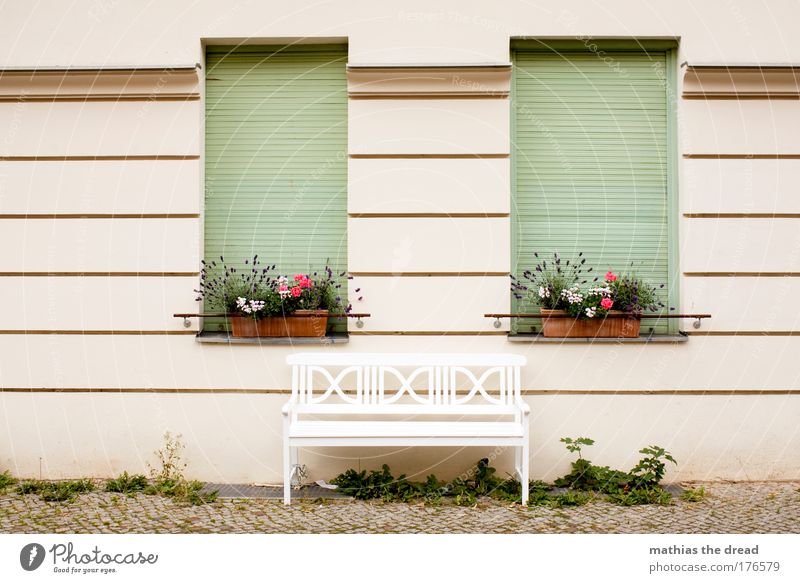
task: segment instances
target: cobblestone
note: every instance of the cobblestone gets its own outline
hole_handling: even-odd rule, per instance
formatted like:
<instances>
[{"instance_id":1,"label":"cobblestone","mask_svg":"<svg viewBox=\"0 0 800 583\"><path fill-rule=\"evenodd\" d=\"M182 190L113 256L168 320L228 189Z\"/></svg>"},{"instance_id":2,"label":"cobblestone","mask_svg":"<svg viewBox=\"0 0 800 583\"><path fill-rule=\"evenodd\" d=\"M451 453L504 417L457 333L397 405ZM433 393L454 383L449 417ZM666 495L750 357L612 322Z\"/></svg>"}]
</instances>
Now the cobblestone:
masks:
<instances>
[{"instance_id":1,"label":"cobblestone","mask_svg":"<svg viewBox=\"0 0 800 583\"><path fill-rule=\"evenodd\" d=\"M0 494L0 532L7 533L800 533L800 483L761 482L757 483L704 483L707 495L703 501L693 503L677 500L670 506L620 507L596 500L584 506L564 508L522 507L484 499L476 507L466 508L449 505L434 506L342 500L298 501L287 507L277 500L237 498L225 499L203 506L183 506L161 497L142 495L131 497L106 493L83 494L76 502L68 504L48 503L33 495L21 496L12 493ZM698 487L698 483L685 483L683 487Z\"/></svg>"}]
</instances>

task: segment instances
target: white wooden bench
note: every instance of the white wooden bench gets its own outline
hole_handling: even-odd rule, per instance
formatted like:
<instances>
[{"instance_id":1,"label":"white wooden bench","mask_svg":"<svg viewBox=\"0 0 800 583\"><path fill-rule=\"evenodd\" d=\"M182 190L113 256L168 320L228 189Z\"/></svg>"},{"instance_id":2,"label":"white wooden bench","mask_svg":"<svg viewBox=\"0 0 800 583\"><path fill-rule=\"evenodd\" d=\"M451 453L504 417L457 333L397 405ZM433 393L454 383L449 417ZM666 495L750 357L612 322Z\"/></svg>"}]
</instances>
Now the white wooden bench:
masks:
<instances>
[{"instance_id":1,"label":"white wooden bench","mask_svg":"<svg viewBox=\"0 0 800 583\"><path fill-rule=\"evenodd\" d=\"M523 356L496 354L443 354L343 353L302 353L289 356L286 361L292 368L292 391L290 400L283 408L283 456L284 504L290 504L292 475L297 468L297 452L300 447L339 446L503 446L515 448L515 468L522 486L522 501L527 503L529 472L529 406L522 401L520 391L520 369L527 362Z\"/></svg>"}]
</instances>

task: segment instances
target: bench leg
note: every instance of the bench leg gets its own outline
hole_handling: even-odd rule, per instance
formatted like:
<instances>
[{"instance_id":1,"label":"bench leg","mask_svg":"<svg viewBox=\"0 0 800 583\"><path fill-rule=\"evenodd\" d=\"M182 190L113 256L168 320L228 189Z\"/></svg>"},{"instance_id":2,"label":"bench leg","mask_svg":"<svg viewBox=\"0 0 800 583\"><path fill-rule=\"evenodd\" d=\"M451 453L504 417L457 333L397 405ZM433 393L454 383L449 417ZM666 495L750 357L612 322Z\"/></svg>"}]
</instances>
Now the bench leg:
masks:
<instances>
[{"instance_id":1,"label":"bench leg","mask_svg":"<svg viewBox=\"0 0 800 583\"><path fill-rule=\"evenodd\" d=\"M284 416L283 447L283 478L284 482L283 501L285 505L289 505L291 502L291 480L292 470L291 449L289 445L288 426L288 419Z\"/></svg>"},{"instance_id":2,"label":"bench leg","mask_svg":"<svg viewBox=\"0 0 800 583\"><path fill-rule=\"evenodd\" d=\"M529 457L528 444L526 443L520 448L521 465L520 480L522 488L522 504L527 505L529 497Z\"/></svg>"}]
</instances>

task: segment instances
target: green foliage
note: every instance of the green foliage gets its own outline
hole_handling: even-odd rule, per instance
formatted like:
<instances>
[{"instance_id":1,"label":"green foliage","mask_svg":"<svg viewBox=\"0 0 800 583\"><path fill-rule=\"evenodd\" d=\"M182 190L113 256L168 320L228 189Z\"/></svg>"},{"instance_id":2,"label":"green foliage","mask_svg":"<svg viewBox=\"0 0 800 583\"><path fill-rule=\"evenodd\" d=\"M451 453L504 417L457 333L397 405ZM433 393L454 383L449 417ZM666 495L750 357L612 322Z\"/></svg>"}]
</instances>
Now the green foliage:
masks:
<instances>
[{"instance_id":1,"label":"green foliage","mask_svg":"<svg viewBox=\"0 0 800 583\"><path fill-rule=\"evenodd\" d=\"M17 484L17 480L11 476L8 470L0 473L0 493L4 492L10 487Z\"/></svg>"},{"instance_id":2,"label":"green foliage","mask_svg":"<svg viewBox=\"0 0 800 583\"><path fill-rule=\"evenodd\" d=\"M586 438L562 438L561 442L565 443L569 452L578 454L578 459L572 463L571 472L553 482L557 486L579 491L593 491L606 494L611 502L623 505L646 504L669 504L672 496L660 487L660 483L666 471L665 460L673 463L677 463L670 453L660 446L650 446L642 449L639 453L646 455L628 472L612 469L607 466L596 466L590 461L581 457L581 446L594 444L593 440Z\"/></svg>"},{"instance_id":3,"label":"green foliage","mask_svg":"<svg viewBox=\"0 0 800 583\"><path fill-rule=\"evenodd\" d=\"M151 483L144 488L144 493L163 496L172 498L177 502L195 505L215 502L219 491L202 492L203 485L200 481L189 481L183 476L186 465L182 458L184 448L180 434L173 436L167 431L164 436L164 446L155 452L159 464L154 467L149 465L151 477Z\"/></svg>"},{"instance_id":4,"label":"green foliage","mask_svg":"<svg viewBox=\"0 0 800 583\"><path fill-rule=\"evenodd\" d=\"M130 475L125 471L116 478L107 480L105 486L105 492L123 493L131 496L138 492L143 492L148 486L148 481L146 477L140 474L134 475Z\"/></svg>"},{"instance_id":5,"label":"green foliage","mask_svg":"<svg viewBox=\"0 0 800 583\"><path fill-rule=\"evenodd\" d=\"M660 446L652 445L641 450L638 452L645 455L630 472L634 479L633 486L637 488L649 488L658 486L666 471L666 465L664 459L677 465L676 461L670 453Z\"/></svg>"},{"instance_id":6,"label":"green foliage","mask_svg":"<svg viewBox=\"0 0 800 583\"><path fill-rule=\"evenodd\" d=\"M634 274L622 274L614 281L608 284L612 291L612 296L614 300L614 308L626 312L640 314L647 311L654 312L664 308L665 304L659 299L659 289L665 288L663 283L658 288L648 283Z\"/></svg>"},{"instance_id":7,"label":"green foliage","mask_svg":"<svg viewBox=\"0 0 800 583\"><path fill-rule=\"evenodd\" d=\"M566 444L566 449L571 453L577 453L580 460L581 454L582 446L590 446L594 444L594 440L588 438L582 437L572 438L567 437L559 439L561 442Z\"/></svg>"},{"instance_id":8,"label":"green foliage","mask_svg":"<svg viewBox=\"0 0 800 583\"><path fill-rule=\"evenodd\" d=\"M659 487L648 487L646 488L635 488L628 491L620 491L608 494L608 500L612 502L623 506L644 505L648 504L667 505L672 504L672 497L670 493Z\"/></svg>"},{"instance_id":9,"label":"green foliage","mask_svg":"<svg viewBox=\"0 0 800 583\"><path fill-rule=\"evenodd\" d=\"M586 260L579 252L577 259L573 261L568 260L563 261L556 252L548 265L548 260L542 260L535 251L534 257L538 263L531 269L523 271L521 279L511 276L512 281L511 290L516 299L525 299L546 309L567 309L569 305L561 293L577 284L586 283L583 279ZM589 268L585 270L587 274L593 270Z\"/></svg>"},{"instance_id":10,"label":"green foliage","mask_svg":"<svg viewBox=\"0 0 800 583\"><path fill-rule=\"evenodd\" d=\"M702 502L705 498L707 493L702 485L701 487L694 489L686 489L681 493L680 498L682 501L694 503L698 502Z\"/></svg>"},{"instance_id":11,"label":"green foliage","mask_svg":"<svg viewBox=\"0 0 800 583\"><path fill-rule=\"evenodd\" d=\"M521 500L521 487L518 481L511 479L502 479L496 476L496 469L489 465L489 460L484 458L479 461L469 477L457 478L448 483L437 479L435 475L429 475L424 482L411 482L403 475L395 478L386 464L380 470L360 471L349 469L330 481L339 487L339 491L360 500L379 499L398 502L421 501L436 504L442 503L446 499L458 505L467 506L475 505L479 496L487 496L497 499L512 502Z\"/></svg>"},{"instance_id":12,"label":"green foliage","mask_svg":"<svg viewBox=\"0 0 800 583\"><path fill-rule=\"evenodd\" d=\"M551 497L553 506L558 507L581 506L586 504L594 497L589 493L571 490L568 491Z\"/></svg>"},{"instance_id":13,"label":"green foliage","mask_svg":"<svg viewBox=\"0 0 800 583\"><path fill-rule=\"evenodd\" d=\"M659 486L665 471L664 460L676 463L670 453L658 446L650 446L639 451L645 455L630 472L612 469L607 466L596 466L580 456L582 448L595 443L590 437L562 438L569 452L578 454L578 459L573 462L570 473L555 481L555 487L567 488L565 492L553 493L551 485L541 481L532 481L529 485L529 505L558 508L583 505L594 499L597 494L605 494L609 501L626 506L641 504L671 504L671 495ZM403 502L420 501L437 504L447 500L457 505L474 506L481 496L512 503L521 501L521 485L515 478L502 479L496 475L496 469L489 465L489 460L484 457L466 477L460 477L446 483L431 475L423 482L411 482L403 475L395 478L387 465L372 471L349 469L330 481L344 494L362 500L380 499L389 502Z\"/></svg>"},{"instance_id":14,"label":"green foliage","mask_svg":"<svg viewBox=\"0 0 800 583\"><path fill-rule=\"evenodd\" d=\"M73 502L79 494L90 492L95 489L94 484L89 479L79 479L53 482L38 480L33 480L21 482L17 487L17 493L21 495L38 494L44 501L51 502Z\"/></svg>"}]
</instances>

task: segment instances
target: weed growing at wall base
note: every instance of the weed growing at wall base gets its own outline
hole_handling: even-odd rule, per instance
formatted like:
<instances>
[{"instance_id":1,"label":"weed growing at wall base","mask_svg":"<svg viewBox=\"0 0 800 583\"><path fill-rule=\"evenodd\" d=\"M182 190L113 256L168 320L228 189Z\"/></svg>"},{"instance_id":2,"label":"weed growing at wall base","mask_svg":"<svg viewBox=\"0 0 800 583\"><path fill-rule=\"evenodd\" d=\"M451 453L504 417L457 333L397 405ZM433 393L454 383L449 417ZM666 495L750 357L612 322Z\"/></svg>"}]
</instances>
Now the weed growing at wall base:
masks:
<instances>
[{"instance_id":1,"label":"weed growing at wall base","mask_svg":"<svg viewBox=\"0 0 800 583\"><path fill-rule=\"evenodd\" d=\"M8 470L0 473L0 493L3 493L7 489L17 483L17 480L11 476Z\"/></svg>"},{"instance_id":2,"label":"weed growing at wall base","mask_svg":"<svg viewBox=\"0 0 800 583\"><path fill-rule=\"evenodd\" d=\"M594 440L584 437L560 439L571 453L578 453L578 458L572 465L570 473L556 480L553 485L540 481L532 481L529 486L529 505L556 507L580 506L601 497L610 502L625 506L648 504L671 504L672 496L660 487L660 482L666 470L664 460L676 463L670 453L658 446L649 446L639 451L645 455L629 473L604 466L596 466L581 456L582 447L593 445ZM489 460L485 458L478 461L471 478L457 478L450 482L441 481L431 474L422 482L409 481L404 474L394 478L388 466L384 464L381 469L369 472L350 469L331 480L345 494L361 500L379 499L388 502L420 502L438 504L448 501L460 506L473 506L481 496L508 502L521 502L521 483L512 477L504 479L496 476L496 469L489 466Z\"/></svg>"},{"instance_id":3,"label":"weed growing at wall base","mask_svg":"<svg viewBox=\"0 0 800 583\"><path fill-rule=\"evenodd\" d=\"M79 480L71 480L52 482L39 480L23 481L17 487L17 493L21 495L34 494L40 495L42 499L47 502L73 502L80 494L94 491L96 486L88 479L81 479Z\"/></svg>"}]
</instances>

